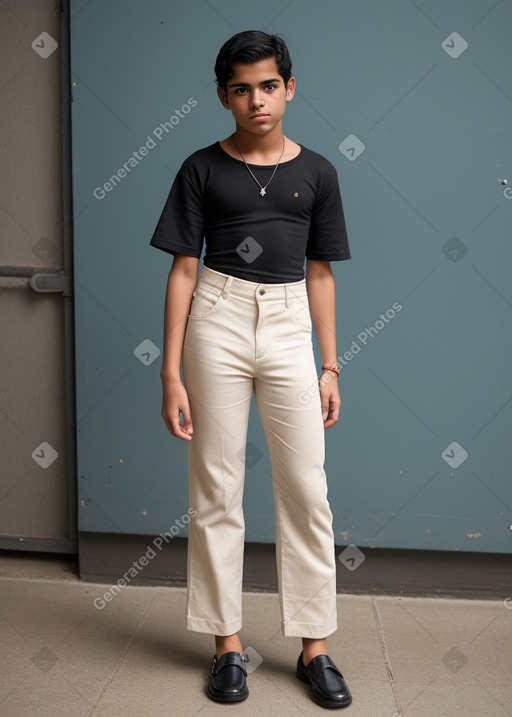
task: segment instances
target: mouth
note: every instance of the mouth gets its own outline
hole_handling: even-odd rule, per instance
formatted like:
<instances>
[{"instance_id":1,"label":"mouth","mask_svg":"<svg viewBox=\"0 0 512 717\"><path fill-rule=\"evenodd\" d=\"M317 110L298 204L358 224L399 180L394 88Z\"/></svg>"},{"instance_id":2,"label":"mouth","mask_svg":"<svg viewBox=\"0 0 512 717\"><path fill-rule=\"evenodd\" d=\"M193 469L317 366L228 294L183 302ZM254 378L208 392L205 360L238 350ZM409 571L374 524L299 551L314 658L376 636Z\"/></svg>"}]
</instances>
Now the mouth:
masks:
<instances>
[{"instance_id":1,"label":"mouth","mask_svg":"<svg viewBox=\"0 0 512 717\"><path fill-rule=\"evenodd\" d=\"M251 120L263 120L269 118L270 116L269 114L261 113L260 113L250 117Z\"/></svg>"}]
</instances>

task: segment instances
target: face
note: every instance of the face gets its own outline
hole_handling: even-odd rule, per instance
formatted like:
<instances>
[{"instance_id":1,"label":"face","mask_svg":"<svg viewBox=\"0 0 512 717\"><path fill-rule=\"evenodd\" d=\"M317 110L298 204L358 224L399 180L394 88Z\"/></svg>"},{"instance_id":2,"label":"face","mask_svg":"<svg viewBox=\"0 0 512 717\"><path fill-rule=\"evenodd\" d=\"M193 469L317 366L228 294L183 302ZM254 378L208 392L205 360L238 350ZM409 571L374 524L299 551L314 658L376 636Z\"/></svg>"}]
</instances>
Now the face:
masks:
<instances>
[{"instance_id":1,"label":"face","mask_svg":"<svg viewBox=\"0 0 512 717\"><path fill-rule=\"evenodd\" d=\"M291 78L286 86L283 79L279 74L275 58L271 57L252 64L237 64L233 65L234 76L227 82L227 92L218 87L218 95L224 107L232 112L238 126L257 135L266 134L281 122L285 109L286 103L292 99L295 91L295 78Z\"/></svg>"}]
</instances>

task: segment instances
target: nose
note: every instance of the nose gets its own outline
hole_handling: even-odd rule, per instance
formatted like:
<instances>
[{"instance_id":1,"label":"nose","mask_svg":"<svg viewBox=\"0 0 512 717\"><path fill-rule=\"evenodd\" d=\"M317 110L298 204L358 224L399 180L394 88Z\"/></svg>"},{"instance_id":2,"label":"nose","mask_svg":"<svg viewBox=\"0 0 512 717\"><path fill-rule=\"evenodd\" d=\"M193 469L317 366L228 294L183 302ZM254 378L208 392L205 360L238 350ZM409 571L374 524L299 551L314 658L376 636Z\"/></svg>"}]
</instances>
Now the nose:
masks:
<instances>
[{"instance_id":1,"label":"nose","mask_svg":"<svg viewBox=\"0 0 512 717\"><path fill-rule=\"evenodd\" d=\"M262 106L263 104L263 97L260 90L259 89L252 91L251 98L251 104L253 108L258 108Z\"/></svg>"}]
</instances>

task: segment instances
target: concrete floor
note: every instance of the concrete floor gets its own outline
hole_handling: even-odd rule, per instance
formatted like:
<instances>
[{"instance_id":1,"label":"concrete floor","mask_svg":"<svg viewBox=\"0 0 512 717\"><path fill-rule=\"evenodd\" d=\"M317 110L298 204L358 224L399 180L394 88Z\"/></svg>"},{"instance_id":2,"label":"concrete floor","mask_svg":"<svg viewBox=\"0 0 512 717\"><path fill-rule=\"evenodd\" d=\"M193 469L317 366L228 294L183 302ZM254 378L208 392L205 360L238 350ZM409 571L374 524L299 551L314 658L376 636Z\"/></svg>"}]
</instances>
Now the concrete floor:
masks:
<instances>
[{"instance_id":1,"label":"concrete floor","mask_svg":"<svg viewBox=\"0 0 512 717\"><path fill-rule=\"evenodd\" d=\"M94 606L94 599L102 596L110 586L79 582L72 563L66 560L0 553L0 716L5 717L149 717L238 714L270 717L325 714L329 711L315 705L309 698L309 687L295 678L294 668L301 641L281 636L278 595L250 593L244 595L244 628L241 635L249 658L249 699L236 705L215 704L206 697L205 686L213 654L211 636L186 631L183 626L184 590L177 588L127 586L100 610ZM499 601L434 599L340 595L338 599L339 630L329 638L330 652L353 692L353 705L336 713L354 717L501 717L512 714L512 596Z\"/></svg>"}]
</instances>

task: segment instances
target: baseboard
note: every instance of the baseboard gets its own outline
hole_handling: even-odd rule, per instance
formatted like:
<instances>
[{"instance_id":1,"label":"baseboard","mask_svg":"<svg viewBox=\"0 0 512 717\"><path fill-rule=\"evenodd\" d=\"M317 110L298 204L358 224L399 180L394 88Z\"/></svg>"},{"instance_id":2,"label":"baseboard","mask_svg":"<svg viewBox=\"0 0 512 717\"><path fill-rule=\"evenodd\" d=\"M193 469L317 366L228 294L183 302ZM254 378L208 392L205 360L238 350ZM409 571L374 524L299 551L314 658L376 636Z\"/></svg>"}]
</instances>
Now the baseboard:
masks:
<instances>
[{"instance_id":1,"label":"baseboard","mask_svg":"<svg viewBox=\"0 0 512 717\"><path fill-rule=\"evenodd\" d=\"M350 562L337 560L337 591L341 593L378 595L425 596L477 599L504 599L511 596L512 555L502 554L370 548L364 547L356 556L356 560ZM160 546L154 543L154 536L127 535L81 532L79 536L79 562L80 576L84 581L114 584L120 579L128 585L155 585L185 587L187 539L176 537ZM243 586L245 591L277 592L278 587L274 544L246 543L245 549ZM336 554L338 558L346 546L336 546Z\"/></svg>"}]
</instances>

